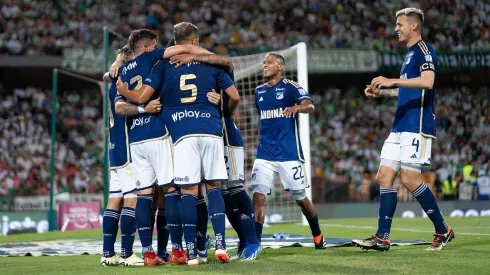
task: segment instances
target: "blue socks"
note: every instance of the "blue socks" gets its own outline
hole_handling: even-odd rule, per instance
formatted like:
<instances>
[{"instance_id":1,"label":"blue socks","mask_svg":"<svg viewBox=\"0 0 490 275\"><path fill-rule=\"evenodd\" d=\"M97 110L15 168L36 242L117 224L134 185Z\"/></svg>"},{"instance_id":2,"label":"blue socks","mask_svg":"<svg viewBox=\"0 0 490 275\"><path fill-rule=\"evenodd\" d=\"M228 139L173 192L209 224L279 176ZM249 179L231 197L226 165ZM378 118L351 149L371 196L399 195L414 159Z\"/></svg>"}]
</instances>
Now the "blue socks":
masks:
<instances>
[{"instance_id":1,"label":"blue socks","mask_svg":"<svg viewBox=\"0 0 490 275\"><path fill-rule=\"evenodd\" d=\"M246 236L246 242L249 244L259 244L259 240L257 238L255 222L254 211L253 204L251 199L245 191L242 186L241 186L234 189L230 187L229 191L230 195L239 207L239 211L241 214L241 223L244 232Z\"/></svg>"},{"instance_id":2,"label":"blue socks","mask_svg":"<svg viewBox=\"0 0 490 275\"><path fill-rule=\"evenodd\" d=\"M119 212L115 210L110 209L106 209L104 213L103 220L103 257L111 257L115 255L114 244L116 240L118 228L119 216Z\"/></svg>"},{"instance_id":3,"label":"blue socks","mask_svg":"<svg viewBox=\"0 0 490 275\"><path fill-rule=\"evenodd\" d=\"M229 221L233 228L236 232L239 238L240 245L245 245L247 240L247 236L246 236L244 228L242 227L241 212L237 203L231 195L227 192L223 195L223 197L225 205L226 215Z\"/></svg>"},{"instance_id":4,"label":"blue socks","mask_svg":"<svg viewBox=\"0 0 490 275\"><path fill-rule=\"evenodd\" d=\"M397 188L380 188L380 197L378 217L378 229L376 233L377 237L384 240L388 240L390 235L390 231L393 217L396 209L397 203Z\"/></svg>"},{"instance_id":5,"label":"blue socks","mask_svg":"<svg viewBox=\"0 0 490 275\"><path fill-rule=\"evenodd\" d=\"M443 234L447 233L448 226L447 226L441 213L435 198L431 190L426 184L423 183L412 192L413 196L417 199L420 204L425 212L434 224L435 230L437 234Z\"/></svg>"},{"instance_id":6,"label":"blue socks","mask_svg":"<svg viewBox=\"0 0 490 275\"><path fill-rule=\"evenodd\" d=\"M167 252L167 246L169 238L169 231L167 225L166 216L166 212L165 208L159 208L158 211L156 225L157 225L158 239L158 255L164 256Z\"/></svg>"},{"instance_id":7,"label":"blue socks","mask_svg":"<svg viewBox=\"0 0 490 275\"><path fill-rule=\"evenodd\" d=\"M137 196L136 215L136 222L141 243L143 249L143 253L153 252L152 243L152 239L153 227L151 223L150 209L153 195L151 194L146 194L142 195L138 194Z\"/></svg>"},{"instance_id":8,"label":"blue socks","mask_svg":"<svg viewBox=\"0 0 490 275\"><path fill-rule=\"evenodd\" d=\"M177 250L182 251L182 242L183 232L181 218L181 209L182 205L181 200L181 194L179 190L174 190L165 194L166 202L166 217L167 225L170 235L172 246L172 250Z\"/></svg>"},{"instance_id":9,"label":"blue socks","mask_svg":"<svg viewBox=\"0 0 490 275\"><path fill-rule=\"evenodd\" d=\"M188 258L196 256L196 240L197 228L196 230L197 224L197 196L189 194L185 194L181 196L182 200L182 209L185 209L185 211L181 211L181 219L185 242L186 243L187 253Z\"/></svg>"},{"instance_id":10,"label":"blue socks","mask_svg":"<svg viewBox=\"0 0 490 275\"><path fill-rule=\"evenodd\" d=\"M133 247L135 236L136 229L135 212L135 208L127 207L123 207L121 214L121 257L126 258L130 257L133 253Z\"/></svg>"},{"instance_id":11,"label":"blue socks","mask_svg":"<svg viewBox=\"0 0 490 275\"><path fill-rule=\"evenodd\" d=\"M319 224L318 215L313 216L315 217L307 217L307 220L309 224L313 237L317 237L317 236L321 235L321 230Z\"/></svg>"},{"instance_id":12,"label":"blue socks","mask_svg":"<svg viewBox=\"0 0 490 275\"><path fill-rule=\"evenodd\" d=\"M225 205L222 194L221 190L219 188L215 188L209 190L207 194L208 198L209 208L209 214L211 218L211 222L214 230L216 239L215 240L215 247L221 246L224 250L226 248L225 237Z\"/></svg>"},{"instance_id":13,"label":"blue socks","mask_svg":"<svg viewBox=\"0 0 490 275\"><path fill-rule=\"evenodd\" d=\"M263 226L263 224L256 222L255 221L255 225L257 237L258 241L261 242L261 238Z\"/></svg>"},{"instance_id":14,"label":"blue socks","mask_svg":"<svg viewBox=\"0 0 490 275\"><path fill-rule=\"evenodd\" d=\"M207 230L208 220L208 211L207 206L205 200L203 196L199 196L197 200L197 250L201 251L205 251L206 249Z\"/></svg>"}]
</instances>

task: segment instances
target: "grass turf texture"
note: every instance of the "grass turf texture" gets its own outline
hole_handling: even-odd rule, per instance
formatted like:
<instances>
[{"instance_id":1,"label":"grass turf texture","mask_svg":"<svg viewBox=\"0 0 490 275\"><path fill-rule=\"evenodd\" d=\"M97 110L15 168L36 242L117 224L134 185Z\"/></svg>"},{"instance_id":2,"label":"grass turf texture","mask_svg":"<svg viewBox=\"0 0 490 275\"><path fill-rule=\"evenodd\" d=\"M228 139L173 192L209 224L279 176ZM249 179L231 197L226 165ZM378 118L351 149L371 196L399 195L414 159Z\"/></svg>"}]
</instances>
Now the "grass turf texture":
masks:
<instances>
[{"instance_id":1,"label":"grass turf texture","mask_svg":"<svg viewBox=\"0 0 490 275\"><path fill-rule=\"evenodd\" d=\"M454 229L457 237L442 251L424 251L425 246L392 247L389 252L363 251L357 247L331 248L324 250L315 250L311 248L294 248L266 249L254 262L233 262L229 264L218 264L211 252L209 264L196 267L180 266L164 266L152 268L143 268L105 267L100 266L100 255L25 257L0 257L0 274L115 274L119 275L140 272L147 274L176 274L185 272L187 274L350 274L484 274L489 273L488 260L490 245L490 217L448 218L448 222ZM323 233L331 237L362 238L368 237L374 233L377 221L372 219L348 219L320 220ZM431 241L433 229L430 220L421 218L409 219L396 218L393 222L392 239L414 240L420 238ZM5 243L86 238L101 238L101 230L84 230L86 231L53 232L42 234L28 234L0 237L0 243ZM309 227L290 224L282 224L264 228L264 233L275 233L280 232L310 235ZM228 230L227 235L233 235L233 231ZM236 251L230 251L232 255Z\"/></svg>"}]
</instances>

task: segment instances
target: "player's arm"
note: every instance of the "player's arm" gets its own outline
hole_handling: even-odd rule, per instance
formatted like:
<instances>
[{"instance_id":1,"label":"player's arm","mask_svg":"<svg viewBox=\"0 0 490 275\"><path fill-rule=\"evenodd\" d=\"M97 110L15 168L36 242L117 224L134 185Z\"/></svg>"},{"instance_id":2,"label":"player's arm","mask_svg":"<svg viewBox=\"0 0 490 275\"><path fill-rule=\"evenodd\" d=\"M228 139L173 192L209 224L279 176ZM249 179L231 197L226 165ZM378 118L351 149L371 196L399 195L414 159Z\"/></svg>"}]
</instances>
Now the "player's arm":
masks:
<instances>
[{"instance_id":1,"label":"player's arm","mask_svg":"<svg viewBox=\"0 0 490 275\"><path fill-rule=\"evenodd\" d=\"M371 97L398 97L399 91L399 89L397 88L377 89L375 88L371 85L367 85L366 89L364 91L366 96Z\"/></svg>"},{"instance_id":2,"label":"player's arm","mask_svg":"<svg viewBox=\"0 0 490 275\"><path fill-rule=\"evenodd\" d=\"M308 99L304 99L306 100L302 100L300 104L289 107L286 107L283 112L284 116L290 118L288 117L293 117L298 113L307 113L309 114L314 113L315 109L314 105L312 101Z\"/></svg>"},{"instance_id":3,"label":"player's arm","mask_svg":"<svg viewBox=\"0 0 490 275\"><path fill-rule=\"evenodd\" d=\"M230 58L225 56L213 54L180 54L170 58L170 63L176 65L176 67L194 62L200 62L222 67L224 69L229 73L234 72L234 66Z\"/></svg>"},{"instance_id":4,"label":"player's arm","mask_svg":"<svg viewBox=\"0 0 490 275\"><path fill-rule=\"evenodd\" d=\"M222 90L230 97L229 102L229 109L232 114L235 111L237 107L240 102L240 96L237 89L236 88L233 81L227 73L222 69L216 68L217 72L218 87Z\"/></svg>"},{"instance_id":5,"label":"player's arm","mask_svg":"<svg viewBox=\"0 0 490 275\"><path fill-rule=\"evenodd\" d=\"M132 102L138 104L144 104L148 102L153 95L155 91L155 89L149 85L145 84L138 90L129 90L125 82L124 84L120 78L119 78L117 82L117 88L119 93L126 98Z\"/></svg>"},{"instance_id":6,"label":"player's arm","mask_svg":"<svg viewBox=\"0 0 490 275\"><path fill-rule=\"evenodd\" d=\"M166 48L163 54L163 59L170 58L173 56L181 54L193 54L197 55L208 54L212 54L212 52L198 46L189 44L184 44L182 45L177 45Z\"/></svg>"},{"instance_id":7,"label":"player's arm","mask_svg":"<svg viewBox=\"0 0 490 275\"><path fill-rule=\"evenodd\" d=\"M147 104L146 105L144 104L136 105L132 103L124 101L122 98L115 103L115 112L119 115L127 117L129 116L133 116L144 113L157 113L161 111L162 106L158 98L151 101Z\"/></svg>"}]
</instances>

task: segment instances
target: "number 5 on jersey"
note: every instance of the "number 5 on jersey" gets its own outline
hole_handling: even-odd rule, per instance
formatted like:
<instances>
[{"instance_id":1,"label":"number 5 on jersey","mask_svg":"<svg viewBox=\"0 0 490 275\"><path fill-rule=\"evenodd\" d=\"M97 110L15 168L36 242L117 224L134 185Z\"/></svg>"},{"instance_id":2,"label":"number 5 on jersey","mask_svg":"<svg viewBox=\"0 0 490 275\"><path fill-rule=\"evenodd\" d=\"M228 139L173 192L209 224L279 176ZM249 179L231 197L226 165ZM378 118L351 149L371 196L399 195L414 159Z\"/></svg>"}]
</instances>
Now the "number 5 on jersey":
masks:
<instances>
[{"instance_id":1,"label":"number 5 on jersey","mask_svg":"<svg viewBox=\"0 0 490 275\"><path fill-rule=\"evenodd\" d=\"M186 84L186 80L196 79L196 75L192 74L184 74L186 75L181 75L180 80L180 88L182 92L186 91L191 90L191 96L189 97L182 97L181 99L181 103L190 103L196 101L197 95L197 86L193 84Z\"/></svg>"}]
</instances>

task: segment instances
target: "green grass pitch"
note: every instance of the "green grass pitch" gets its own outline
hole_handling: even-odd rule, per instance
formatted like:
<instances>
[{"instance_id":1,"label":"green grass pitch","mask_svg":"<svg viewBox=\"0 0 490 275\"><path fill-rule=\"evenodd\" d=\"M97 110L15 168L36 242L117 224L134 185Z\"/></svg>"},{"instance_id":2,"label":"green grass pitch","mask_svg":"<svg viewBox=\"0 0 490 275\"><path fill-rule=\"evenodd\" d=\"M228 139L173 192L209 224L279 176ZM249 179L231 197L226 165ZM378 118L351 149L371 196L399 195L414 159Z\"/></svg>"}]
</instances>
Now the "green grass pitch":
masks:
<instances>
[{"instance_id":1,"label":"green grass pitch","mask_svg":"<svg viewBox=\"0 0 490 275\"><path fill-rule=\"evenodd\" d=\"M120 267L103 267L99 265L100 255L61 256L23 257L0 257L0 274L33 274L37 275L46 274L114 274L118 275L143 273L147 274L177 274L181 273L192 274L311 274L490 274L489 256L490 252L490 217L471 217L469 218L450 218L446 221L455 229L456 237L443 251L424 251L426 246L392 247L389 252L363 251L359 247L330 248L322 251L311 248L294 248L266 249L254 262L233 262L229 264L218 264L211 253L209 263L198 267L178 266L164 266L151 268L137 267L130 268ZM377 220L372 218L369 219L347 219L321 220L321 227L324 234L332 237L363 238L372 235L375 231ZM393 221L391 239L412 240L421 238L432 242L433 227L428 218L403 219L399 218ZM22 242L82 238L101 238L101 230L85 230L87 231L54 232L42 234L29 234L0 237L0 243ZM264 233L275 233L280 232L310 235L309 227L305 226L287 224L277 225L264 229ZM233 231L227 231L228 235L233 235ZM232 255L236 251L230 251Z\"/></svg>"}]
</instances>

